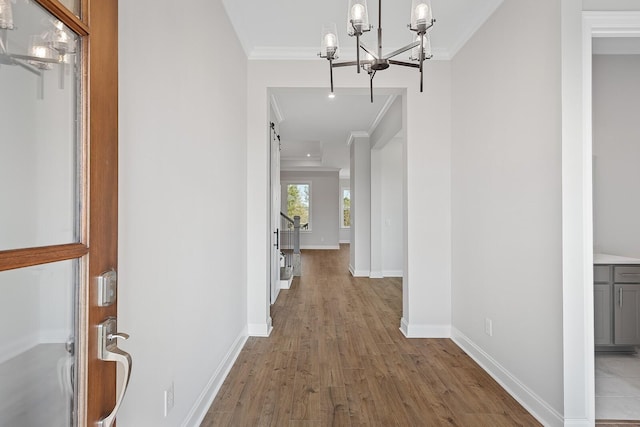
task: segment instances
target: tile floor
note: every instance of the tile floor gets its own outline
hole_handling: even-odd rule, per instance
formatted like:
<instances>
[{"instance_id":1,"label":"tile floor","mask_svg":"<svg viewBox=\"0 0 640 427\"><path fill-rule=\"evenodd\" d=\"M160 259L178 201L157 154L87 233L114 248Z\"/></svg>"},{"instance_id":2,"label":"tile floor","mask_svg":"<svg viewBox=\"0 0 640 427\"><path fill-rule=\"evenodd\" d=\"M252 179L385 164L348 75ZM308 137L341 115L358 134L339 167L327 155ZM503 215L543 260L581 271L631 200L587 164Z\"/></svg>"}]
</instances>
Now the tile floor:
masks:
<instances>
[{"instance_id":1,"label":"tile floor","mask_svg":"<svg viewBox=\"0 0 640 427\"><path fill-rule=\"evenodd\" d=\"M596 419L619 420L640 420L640 355L596 353L595 363Z\"/></svg>"}]
</instances>

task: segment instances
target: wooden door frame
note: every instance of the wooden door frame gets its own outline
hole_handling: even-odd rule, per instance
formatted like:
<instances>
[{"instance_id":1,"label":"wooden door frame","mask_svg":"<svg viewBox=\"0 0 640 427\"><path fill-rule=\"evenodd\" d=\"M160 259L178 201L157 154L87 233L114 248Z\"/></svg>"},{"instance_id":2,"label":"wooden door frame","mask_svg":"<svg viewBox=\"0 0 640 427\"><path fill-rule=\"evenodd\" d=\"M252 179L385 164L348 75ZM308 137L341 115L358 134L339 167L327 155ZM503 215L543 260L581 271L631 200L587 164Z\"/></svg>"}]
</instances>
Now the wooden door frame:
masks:
<instances>
[{"instance_id":1,"label":"wooden door frame","mask_svg":"<svg viewBox=\"0 0 640 427\"><path fill-rule=\"evenodd\" d=\"M79 196L81 204L79 242L51 246L0 251L0 271L9 270L65 260L79 259L80 265L78 301L77 361L79 368L77 382L77 421L80 426L93 425L113 410L116 398L116 365L98 360L96 325L108 317L117 317L117 302L109 307L98 307L95 278L104 272L117 267L118 193L118 15L118 0L80 0L81 18L77 16L57 0L35 0L43 7L82 38L82 72L80 96L82 123L82 132L79 137L81 148L81 190Z\"/></svg>"}]
</instances>

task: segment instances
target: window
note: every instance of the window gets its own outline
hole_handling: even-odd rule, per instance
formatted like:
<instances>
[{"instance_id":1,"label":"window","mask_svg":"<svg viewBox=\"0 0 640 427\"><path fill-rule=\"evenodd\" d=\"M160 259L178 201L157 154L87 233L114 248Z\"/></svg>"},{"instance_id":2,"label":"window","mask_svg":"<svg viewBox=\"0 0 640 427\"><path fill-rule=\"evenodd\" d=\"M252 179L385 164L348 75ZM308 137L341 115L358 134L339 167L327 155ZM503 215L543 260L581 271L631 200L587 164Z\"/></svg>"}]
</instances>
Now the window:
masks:
<instances>
[{"instance_id":1,"label":"window","mask_svg":"<svg viewBox=\"0 0 640 427\"><path fill-rule=\"evenodd\" d=\"M351 224L351 205L350 188L342 188L341 201L341 217L342 215L341 226L343 228L349 228Z\"/></svg>"},{"instance_id":2,"label":"window","mask_svg":"<svg viewBox=\"0 0 640 427\"><path fill-rule=\"evenodd\" d=\"M296 216L300 216L300 220L301 230L310 230L310 213L311 185L308 183L292 183L287 185L287 215L292 219Z\"/></svg>"}]
</instances>

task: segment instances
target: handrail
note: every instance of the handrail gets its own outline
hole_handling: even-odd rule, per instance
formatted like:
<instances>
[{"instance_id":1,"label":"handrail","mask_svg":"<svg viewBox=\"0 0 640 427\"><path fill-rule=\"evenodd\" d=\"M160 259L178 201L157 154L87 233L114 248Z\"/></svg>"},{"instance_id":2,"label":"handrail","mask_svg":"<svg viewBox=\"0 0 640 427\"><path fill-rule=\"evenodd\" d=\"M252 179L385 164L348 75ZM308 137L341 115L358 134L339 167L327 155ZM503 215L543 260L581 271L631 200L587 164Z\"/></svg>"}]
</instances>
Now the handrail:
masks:
<instances>
[{"instance_id":1,"label":"handrail","mask_svg":"<svg viewBox=\"0 0 640 427\"><path fill-rule=\"evenodd\" d=\"M294 220L289 217L285 214L281 212L280 211L280 215L284 218L289 222L293 224L294 224Z\"/></svg>"}]
</instances>

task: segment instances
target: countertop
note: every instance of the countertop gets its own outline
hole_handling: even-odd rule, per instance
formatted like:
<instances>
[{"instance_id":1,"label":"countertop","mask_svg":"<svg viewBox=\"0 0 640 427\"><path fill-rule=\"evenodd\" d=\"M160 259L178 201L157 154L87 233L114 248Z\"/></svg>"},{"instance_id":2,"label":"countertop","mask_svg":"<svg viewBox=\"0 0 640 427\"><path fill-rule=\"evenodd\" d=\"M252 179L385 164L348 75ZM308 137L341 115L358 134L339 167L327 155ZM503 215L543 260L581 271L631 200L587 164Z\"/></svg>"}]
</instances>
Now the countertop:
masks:
<instances>
[{"instance_id":1,"label":"countertop","mask_svg":"<svg viewBox=\"0 0 640 427\"><path fill-rule=\"evenodd\" d=\"M593 254L593 261L594 265L600 265L623 264L640 264L640 259L607 254Z\"/></svg>"}]
</instances>

